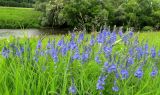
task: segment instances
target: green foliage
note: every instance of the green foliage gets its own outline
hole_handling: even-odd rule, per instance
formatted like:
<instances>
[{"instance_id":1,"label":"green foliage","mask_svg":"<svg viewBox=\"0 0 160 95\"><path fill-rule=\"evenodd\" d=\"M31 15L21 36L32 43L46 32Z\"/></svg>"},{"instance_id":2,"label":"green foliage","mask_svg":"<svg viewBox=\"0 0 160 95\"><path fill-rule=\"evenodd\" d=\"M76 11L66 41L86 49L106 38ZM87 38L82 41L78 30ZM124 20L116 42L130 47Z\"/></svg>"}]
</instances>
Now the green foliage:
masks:
<instances>
[{"instance_id":1,"label":"green foliage","mask_svg":"<svg viewBox=\"0 0 160 95\"><path fill-rule=\"evenodd\" d=\"M17 28L35 28L40 27L40 23L38 18L41 16L41 12L35 11L31 8L22 8L6 7L0 7L0 27L1 29L6 28L12 28L16 29Z\"/></svg>"},{"instance_id":2,"label":"green foliage","mask_svg":"<svg viewBox=\"0 0 160 95\"><path fill-rule=\"evenodd\" d=\"M75 0L71 0L70 2L67 2L67 5L66 3L62 11L62 12L64 15L64 19L66 20L67 24L73 26L73 27L76 26L82 29L85 27L88 31L91 27L97 28L96 29L103 25L107 22L108 15L108 11L106 10L105 9L104 4L102 2L95 0L80 0L82 1L78 0L79 1Z\"/></svg>"},{"instance_id":3,"label":"green foliage","mask_svg":"<svg viewBox=\"0 0 160 95\"><path fill-rule=\"evenodd\" d=\"M147 26L143 27L142 31L153 31L153 27L151 26Z\"/></svg>"},{"instance_id":4,"label":"green foliage","mask_svg":"<svg viewBox=\"0 0 160 95\"><path fill-rule=\"evenodd\" d=\"M4 6L17 7L32 7L32 4L36 1L32 0L0 0L0 6Z\"/></svg>"},{"instance_id":5,"label":"green foliage","mask_svg":"<svg viewBox=\"0 0 160 95\"><path fill-rule=\"evenodd\" d=\"M44 23L44 25L50 26L54 26L63 25L64 21L63 17L62 19L61 17L61 13L60 15L62 8L63 10L63 6L65 6L65 4L63 0L53 0L47 4L46 12L45 12L43 20L44 19L46 18L47 19L47 23Z\"/></svg>"},{"instance_id":6,"label":"green foliage","mask_svg":"<svg viewBox=\"0 0 160 95\"><path fill-rule=\"evenodd\" d=\"M46 2L36 2L36 4L34 6L35 10L45 12L46 8Z\"/></svg>"},{"instance_id":7,"label":"green foliage","mask_svg":"<svg viewBox=\"0 0 160 95\"><path fill-rule=\"evenodd\" d=\"M44 14L41 20L43 26L64 26L76 27L81 29L85 28L88 30L96 29L105 24L112 26L116 25L117 26L121 26L134 27L137 29L141 29L145 26L151 26L155 28L156 29L160 29L159 23L160 21L160 1L158 0L115 0L117 1L109 0L50 0L46 3L45 4L43 0L38 0L39 9L41 9L42 10ZM40 3L41 2L42 2L44 3Z\"/></svg>"}]
</instances>

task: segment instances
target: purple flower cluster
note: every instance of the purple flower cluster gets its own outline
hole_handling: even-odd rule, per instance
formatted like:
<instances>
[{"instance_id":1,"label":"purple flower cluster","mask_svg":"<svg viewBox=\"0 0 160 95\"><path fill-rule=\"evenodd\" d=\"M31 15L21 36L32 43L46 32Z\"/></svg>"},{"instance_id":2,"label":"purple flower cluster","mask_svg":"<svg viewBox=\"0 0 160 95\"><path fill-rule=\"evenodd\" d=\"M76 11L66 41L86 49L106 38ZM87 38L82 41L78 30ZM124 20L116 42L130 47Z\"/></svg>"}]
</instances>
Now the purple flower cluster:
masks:
<instances>
[{"instance_id":1,"label":"purple flower cluster","mask_svg":"<svg viewBox=\"0 0 160 95\"><path fill-rule=\"evenodd\" d=\"M98 80L96 87L97 87L97 90L104 90L105 81L107 77L102 75L101 75Z\"/></svg>"},{"instance_id":2,"label":"purple flower cluster","mask_svg":"<svg viewBox=\"0 0 160 95\"><path fill-rule=\"evenodd\" d=\"M73 85L69 87L69 93L72 94L76 94L77 90L76 92L76 87L77 86Z\"/></svg>"},{"instance_id":3,"label":"purple flower cluster","mask_svg":"<svg viewBox=\"0 0 160 95\"><path fill-rule=\"evenodd\" d=\"M2 56L6 58L10 57L9 56L9 52L10 53L9 49L6 48L8 47L4 47L2 50Z\"/></svg>"},{"instance_id":4,"label":"purple flower cluster","mask_svg":"<svg viewBox=\"0 0 160 95\"><path fill-rule=\"evenodd\" d=\"M118 92L119 91L119 87L117 85L116 81L114 81L114 86L112 88L113 91Z\"/></svg>"},{"instance_id":5,"label":"purple flower cluster","mask_svg":"<svg viewBox=\"0 0 160 95\"><path fill-rule=\"evenodd\" d=\"M143 72L141 68L138 68L136 72L135 71L134 76L138 78L142 78L143 74Z\"/></svg>"},{"instance_id":6,"label":"purple flower cluster","mask_svg":"<svg viewBox=\"0 0 160 95\"><path fill-rule=\"evenodd\" d=\"M125 70L121 70L122 79L125 79L129 77L129 72L128 71L124 69Z\"/></svg>"}]
</instances>

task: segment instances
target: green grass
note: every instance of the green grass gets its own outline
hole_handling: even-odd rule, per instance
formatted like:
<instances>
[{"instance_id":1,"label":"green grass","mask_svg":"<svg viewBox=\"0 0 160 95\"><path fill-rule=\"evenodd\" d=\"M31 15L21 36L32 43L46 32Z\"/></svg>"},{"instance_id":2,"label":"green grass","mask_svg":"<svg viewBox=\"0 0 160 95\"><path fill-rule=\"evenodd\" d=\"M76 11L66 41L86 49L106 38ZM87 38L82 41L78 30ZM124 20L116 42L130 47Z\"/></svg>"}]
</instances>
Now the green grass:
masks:
<instances>
[{"instance_id":1,"label":"green grass","mask_svg":"<svg viewBox=\"0 0 160 95\"><path fill-rule=\"evenodd\" d=\"M0 28L7 28L5 29L12 28L38 28L40 27L40 23L39 20L38 20L41 15L41 12L36 11L32 8L25 8L9 7L0 7Z\"/></svg>"},{"instance_id":2,"label":"green grass","mask_svg":"<svg viewBox=\"0 0 160 95\"><path fill-rule=\"evenodd\" d=\"M92 47L93 52L89 61L88 61L83 64L82 65L80 61L76 60L71 64L69 63L71 52L68 52L66 56L63 57L59 54L59 62L55 64L55 63L51 57L47 55L39 56L39 61L35 62L34 58L35 54L35 50L37 43L40 38L15 38L11 37L8 39L4 39L0 41L0 51L5 46L9 47L14 44L17 46L23 45L25 49L25 53L20 57L15 56L11 54L9 58L7 59L0 55L0 76L1 74L0 83L0 94L5 95L25 95L23 94L30 95L68 95L68 89L71 84L71 76L74 75L74 82L77 88L77 95L99 95L99 93L96 89L96 84L102 68L103 64L107 59L101 54L102 64L98 64L94 61L95 53L97 53L99 49L100 45L98 44ZM124 80L117 79L117 84L119 87L119 92L113 92L112 89L114 79L114 75L113 73L109 75L106 81L105 90L103 91L104 95L159 95L160 93L159 89L160 87L159 83L160 79L160 74L154 77L150 77L151 67L155 60L150 59L146 66L145 64L144 71L144 75L142 79L139 79L131 75L128 79ZM139 36L140 41L144 40L142 39L148 40L149 46L155 45L159 50L160 43L158 43L160 36L160 32L151 32L147 33L140 33ZM125 46L122 44L117 44L114 48L114 52L120 51L120 58L126 58L126 50L123 49L131 46ZM60 35L56 36L48 36L43 39L42 49L46 49L46 46L49 39L51 40L55 39L57 44L57 41L63 36ZM144 60L138 61L136 60L131 71L136 70L138 65ZM83 47L89 44L86 40L81 45L79 44L80 53L83 51ZM70 38L69 34L64 37L65 41ZM86 34L85 38L90 38L90 34ZM30 44L30 50L27 49ZM157 62L160 62L159 58ZM30 58L27 56L30 55ZM120 63L123 64L123 61Z\"/></svg>"},{"instance_id":3,"label":"green grass","mask_svg":"<svg viewBox=\"0 0 160 95\"><path fill-rule=\"evenodd\" d=\"M160 31L156 31L158 32L143 32L139 34L139 39L142 40L143 40L143 39L148 41L150 45L154 45L158 48L160 48Z\"/></svg>"}]
</instances>

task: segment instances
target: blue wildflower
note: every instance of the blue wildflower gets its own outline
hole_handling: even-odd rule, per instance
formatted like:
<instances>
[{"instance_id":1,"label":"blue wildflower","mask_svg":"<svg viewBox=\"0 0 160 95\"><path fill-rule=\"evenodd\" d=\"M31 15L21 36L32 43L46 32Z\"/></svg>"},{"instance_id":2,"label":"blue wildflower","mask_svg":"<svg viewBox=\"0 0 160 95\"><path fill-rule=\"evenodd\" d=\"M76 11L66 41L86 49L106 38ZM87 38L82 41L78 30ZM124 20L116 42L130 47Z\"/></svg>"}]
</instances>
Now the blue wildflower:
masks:
<instances>
[{"instance_id":1,"label":"blue wildflower","mask_svg":"<svg viewBox=\"0 0 160 95\"><path fill-rule=\"evenodd\" d=\"M73 61L74 61L72 57L70 57L69 63L73 63Z\"/></svg>"},{"instance_id":2,"label":"blue wildflower","mask_svg":"<svg viewBox=\"0 0 160 95\"><path fill-rule=\"evenodd\" d=\"M115 76L117 80L120 76L118 72L116 71Z\"/></svg>"},{"instance_id":3,"label":"blue wildflower","mask_svg":"<svg viewBox=\"0 0 160 95\"><path fill-rule=\"evenodd\" d=\"M111 34L110 29L107 30L107 35L110 36Z\"/></svg>"},{"instance_id":4,"label":"blue wildflower","mask_svg":"<svg viewBox=\"0 0 160 95\"><path fill-rule=\"evenodd\" d=\"M128 43L129 40L128 35L124 35L122 39L124 43Z\"/></svg>"},{"instance_id":5,"label":"blue wildflower","mask_svg":"<svg viewBox=\"0 0 160 95\"><path fill-rule=\"evenodd\" d=\"M9 49L8 49L5 47L3 47L2 52L1 52L3 56L3 57L8 58L9 57L9 53L10 53Z\"/></svg>"},{"instance_id":6,"label":"blue wildflower","mask_svg":"<svg viewBox=\"0 0 160 95\"><path fill-rule=\"evenodd\" d=\"M97 90L104 90L105 80L107 77L106 76L102 76L102 74L99 78L96 86Z\"/></svg>"},{"instance_id":7,"label":"blue wildflower","mask_svg":"<svg viewBox=\"0 0 160 95\"><path fill-rule=\"evenodd\" d=\"M137 58L140 60L144 54L143 49L141 47L137 47L136 49L137 53Z\"/></svg>"},{"instance_id":8,"label":"blue wildflower","mask_svg":"<svg viewBox=\"0 0 160 95\"><path fill-rule=\"evenodd\" d=\"M103 67L102 70L103 72L107 72L109 66L108 62L105 62Z\"/></svg>"},{"instance_id":9,"label":"blue wildflower","mask_svg":"<svg viewBox=\"0 0 160 95\"><path fill-rule=\"evenodd\" d=\"M157 69L153 69L150 75L153 77L157 75L158 74L158 70Z\"/></svg>"},{"instance_id":10,"label":"blue wildflower","mask_svg":"<svg viewBox=\"0 0 160 95\"><path fill-rule=\"evenodd\" d=\"M46 48L48 49L52 48L51 47L50 39L47 44Z\"/></svg>"},{"instance_id":11,"label":"blue wildflower","mask_svg":"<svg viewBox=\"0 0 160 95\"><path fill-rule=\"evenodd\" d=\"M62 38L63 39L59 40L57 46L62 47L64 43L64 39Z\"/></svg>"},{"instance_id":12,"label":"blue wildflower","mask_svg":"<svg viewBox=\"0 0 160 95\"><path fill-rule=\"evenodd\" d=\"M72 39L68 45L69 49L75 50L73 49L77 48L77 45Z\"/></svg>"},{"instance_id":13,"label":"blue wildflower","mask_svg":"<svg viewBox=\"0 0 160 95\"><path fill-rule=\"evenodd\" d=\"M117 85L115 80L114 82L114 87L113 85L112 89L114 92L118 92L119 91L119 87Z\"/></svg>"},{"instance_id":14,"label":"blue wildflower","mask_svg":"<svg viewBox=\"0 0 160 95\"><path fill-rule=\"evenodd\" d=\"M130 48L129 51L130 56L133 56L134 52L133 48Z\"/></svg>"},{"instance_id":15,"label":"blue wildflower","mask_svg":"<svg viewBox=\"0 0 160 95\"><path fill-rule=\"evenodd\" d=\"M116 32L112 32L112 33L110 37L110 44L113 44L117 39L117 37Z\"/></svg>"},{"instance_id":16,"label":"blue wildflower","mask_svg":"<svg viewBox=\"0 0 160 95\"><path fill-rule=\"evenodd\" d=\"M55 55L52 57L54 58L54 62L58 62L58 57L59 56Z\"/></svg>"},{"instance_id":17,"label":"blue wildflower","mask_svg":"<svg viewBox=\"0 0 160 95\"><path fill-rule=\"evenodd\" d=\"M95 60L99 65L101 62L101 61L98 55L97 57L96 55Z\"/></svg>"},{"instance_id":18,"label":"blue wildflower","mask_svg":"<svg viewBox=\"0 0 160 95\"><path fill-rule=\"evenodd\" d=\"M145 50L148 50L149 47L147 42L144 47L145 47Z\"/></svg>"},{"instance_id":19,"label":"blue wildflower","mask_svg":"<svg viewBox=\"0 0 160 95\"><path fill-rule=\"evenodd\" d=\"M77 60L80 59L80 55L78 50L74 53L73 57L74 61L76 58Z\"/></svg>"},{"instance_id":20,"label":"blue wildflower","mask_svg":"<svg viewBox=\"0 0 160 95\"><path fill-rule=\"evenodd\" d=\"M133 37L133 33L134 34L131 30L129 33L130 38Z\"/></svg>"},{"instance_id":21,"label":"blue wildflower","mask_svg":"<svg viewBox=\"0 0 160 95\"><path fill-rule=\"evenodd\" d=\"M151 48L151 57L154 58L156 57L156 52L155 48Z\"/></svg>"},{"instance_id":22,"label":"blue wildflower","mask_svg":"<svg viewBox=\"0 0 160 95\"><path fill-rule=\"evenodd\" d=\"M105 68L108 68L109 65L108 62L105 62L104 65Z\"/></svg>"},{"instance_id":23,"label":"blue wildflower","mask_svg":"<svg viewBox=\"0 0 160 95\"><path fill-rule=\"evenodd\" d=\"M136 72L135 71L134 76L138 78L142 78L143 74L143 72L141 68L138 68Z\"/></svg>"},{"instance_id":24,"label":"blue wildflower","mask_svg":"<svg viewBox=\"0 0 160 95\"><path fill-rule=\"evenodd\" d=\"M83 61L87 61L87 60L89 56L89 54L87 53L82 53L82 57L81 60Z\"/></svg>"},{"instance_id":25,"label":"blue wildflower","mask_svg":"<svg viewBox=\"0 0 160 95\"><path fill-rule=\"evenodd\" d=\"M107 58L108 57L111 55L112 51L112 47L107 47L106 45L103 49L104 52Z\"/></svg>"},{"instance_id":26,"label":"blue wildflower","mask_svg":"<svg viewBox=\"0 0 160 95\"><path fill-rule=\"evenodd\" d=\"M97 42L99 43L103 43L104 42L103 35L104 34L100 33L99 34L97 37Z\"/></svg>"},{"instance_id":27,"label":"blue wildflower","mask_svg":"<svg viewBox=\"0 0 160 95\"><path fill-rule=\"evenodd\" d=\"M91 36L90 45L93 46L95 42L94 37L93 35Z\"/></svg>"},{"instance_id":28,"label":"blue wildflower","mask_svg":"<svg viewBox=\"0 0 160 95\"><path fill-rule=\"evenodd\" d=\"M75 38L75 33L72 33L71 36L71 40L74 40Z\"/></svg>"},{"instance_id":29,"label":"blue wildflower","mask_svg":"<svg viewBox=\"0 0 160 95\"><path fill-rule=\"evenodd\" d=\"M85 47L85 52L89 54L90 54L92 50L91 47Z\"/></svg>"},{"instance_id":30,"label":"blue wildflower","mask_svg":"<svg viewBox=\"0 0 160 95\"><path fill-rule=\"evenodd\" d=\"M132 57L129 57L127 61L127 63L132 64L134 63L134 61Z\"/></svg>"},{"instance_id":31,"label":"blue wildflower","mask_svg":"<svg viewBox=\"0 0 160 95\"><path fill-rule=\"evenodd\" d=\"M41 49L42 45L41 40L39 40L36 48L39 49Z\"/></svg>"},{"instance_id":32,"label":"blue wildflower","mask_svg":"<svg viewBox=\"0 0 160 95\"><path fill-rule=\"evenodd\" d=\"M113 65L109 66L108 70L107 68L108 73L115 72L116 72L117 69L115 64L111 64Z\"/></svg>"},{"instance_id":33,"label":"blue wildflower","mask_svg":"<svg viewBox=\"0 0 160 95\"><path fill-rule=\"evenodd\" d=\"M61 47L61 51L63 57L64 56L66 55L68 50L66 45L63 45L63 47Z\"/></svg>"},{"instance_id":34,"label":"blue wildflower","mask_svg":"<svg viewBox=\"0 0 160 95\"><path fill-rule=\"evenodd\" d=\"M51 43L51 48L55 48L55 38Z\"/></svg>"},{"instance_id":35,"label":"blue wildflower","mask_svg":"<svg viewBox=\"0 0 160 95\"><path fill-rule=\"evenodd\" d=\"M33 57L33 60L35 60L35 62L38 62L39 60L37 56Z\"/></svg>"},{"instance_id":36,"label":"blue wildflower","mask_svg":"<svg viewBox=\"0 0 160 95\"><path fill-rule=\"evenodd\" d=\"M119 91L119 87L117 86L113 86L112 89L113 91L118 92Z\"/></svg>"},{"instance_id":37,"label":"blue wildflower","mask_svg":"<svg viewBox=\"0 0 160 95\"><path fill-rule=\"evenodd\" d=\"M135 46L139 44L138 37L136 37L134 41L134 44Z\"/></svg>"},{"instance_id":38,"label":"blue wildflower","mask_svg":"<svg viewBox=\"0 0 160 95\"><path fill-rule=\"evenodd\" d=\"M20 56L21 53L20 52L18 48L16 47L15 46L16 55L19 56Z\"/></svg>"},{"instance_id":39,"label":"blue wildflower","mask_svg":"<svg viewBox=\"0 0 160 95\"><path fill-rule=\"evenodd\" d=\"M120 28L118 33L120 36L121 38L123 35L122 28Z\"/></svg>"},{"instance_id":40,"label":"blue wildflower","mask_svg":"<svg viewBox=\"0 0 160 95\"><path fill-rule=\"evenodd\" d=\"M44 56L45 52L44 51L40 51L40 55L43 56Z\"/></svg>"},{"instance_id":41,"label":"blue wildflower","mask_svg":"<svg viewBox=\"0 0 160 95\"><path fill-rule=\"evenodd\" d=\"M127 70L121 70L122 79L124 79L128 78L129 74Z\"/></svg>"},{"instance_id":42,"label":"blue wildflower","mask_svg":"<svg viewBox=\"0 0 160 95\"><path fill-rule=\"evenodd\" d=\"M106 36L107 38L107 31L105 27L102 31L102 33L105 39Z\"/></svg>"},{"instance_id":43,"label":"blue wildflower","mask_svg":"<svg viewBox=\"0 0 160 95\"><path fill-rule=\"evenodd\" d=\"M84 38L84 33L83 32L79 34L78 43L82 43L81 42Z\"/></svg>"},{"instance_id":44,"label":"blue wildflower","mask_svg":"<svg viewBox=\"0 0 160 95\"><path fill-rule=\"evenodd\" d=\"M145 54L148 55L149 54L148 49L149 47L147 42L144 47L145 51Z\"/></svg>"},{"instance_id":45,"label":"blue wildflower","mask_svg":"<svg viewBox=\"0 0 160 95\"><path fill-rule=\"evenodd\" d=\"M20 48L20 52L21 54L24 53L24 47L21 46Z\"/></svg>"},{"instance_id":46,"label":"blue wildflower","mask_svg":"<svg viewBox=\"0 0 160 95\"><path fill-rule=\"evenodd\" d=\"M39 54L39 50L37 48L35 51L36 56L40 55Z\"/></svg>"},{"instance_id":47,"label":"blue wildflower","mask_svg":"<svg viewBox=\"0 0 160 95\"><path fill-rule=\"evenodd\" d=\"M51 50L51 55L54 60L54 62L58 62L58 59L57 50L53 48Z\"/></svg>"},{"instance_id":48,"label":"blue wildflower","mask_svg":"<svg viewBox=\"0 0 160 95\"><path fill-rule=\"evenodd\" d=\"M73 85L69 87L69 93L72 94L76 94L77 91L75 85Z\"/></svg>"}]
</instances>

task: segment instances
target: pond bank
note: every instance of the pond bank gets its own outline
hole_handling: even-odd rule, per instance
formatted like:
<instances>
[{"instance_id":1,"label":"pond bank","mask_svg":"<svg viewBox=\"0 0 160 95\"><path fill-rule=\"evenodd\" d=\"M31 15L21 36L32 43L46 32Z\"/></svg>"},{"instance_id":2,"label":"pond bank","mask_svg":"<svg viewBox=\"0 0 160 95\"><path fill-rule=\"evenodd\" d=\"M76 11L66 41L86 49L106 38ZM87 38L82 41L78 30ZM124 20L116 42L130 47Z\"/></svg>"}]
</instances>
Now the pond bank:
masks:
<instances>
[{"instance_id":1,"label":"pond bank","mask_svg":"<svg viewBox=\"0 0 160 95\"><path fill-rule=\"evenodd\" d=\"M68 32L67 30L55 29L0 29L0 38L7 38L11 36L20 37L28 36L29 37L30 37L38 36L43 35L41 36L46 35L61 34L69 33Z\"/></svg>"}]
</instances>

